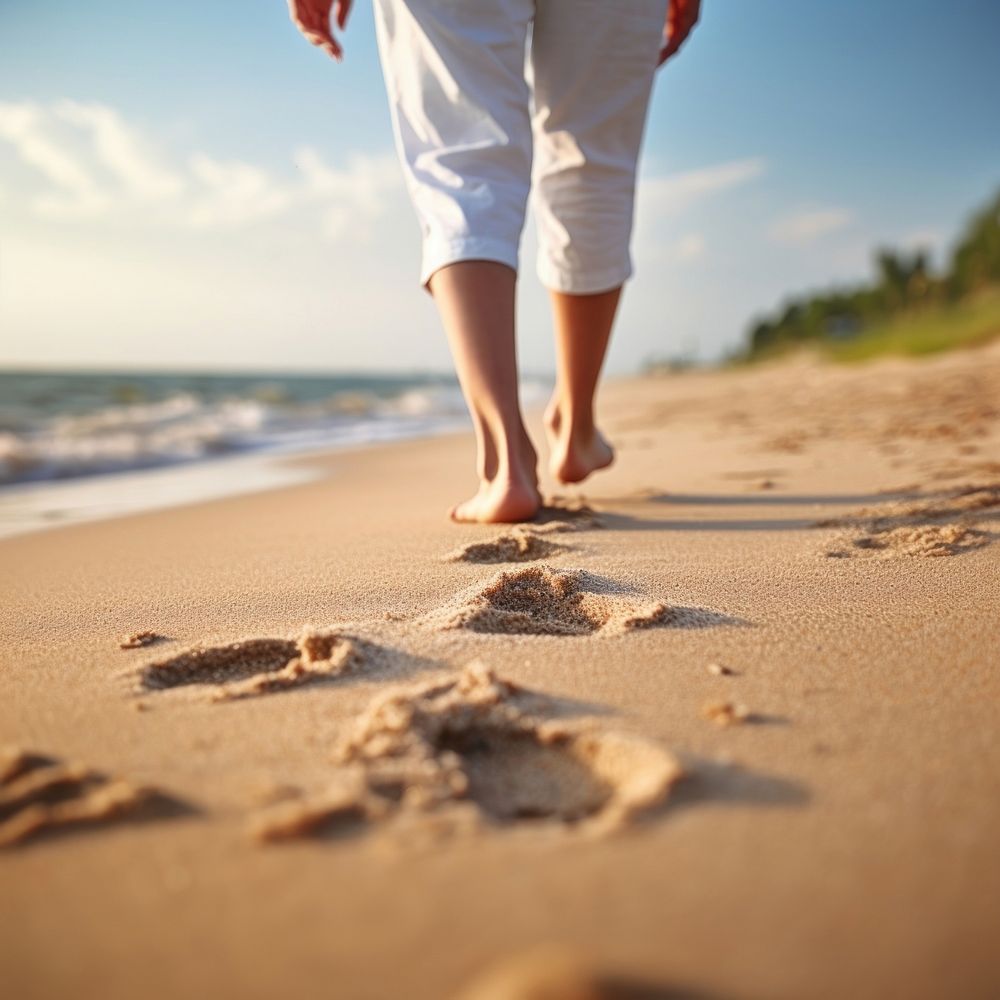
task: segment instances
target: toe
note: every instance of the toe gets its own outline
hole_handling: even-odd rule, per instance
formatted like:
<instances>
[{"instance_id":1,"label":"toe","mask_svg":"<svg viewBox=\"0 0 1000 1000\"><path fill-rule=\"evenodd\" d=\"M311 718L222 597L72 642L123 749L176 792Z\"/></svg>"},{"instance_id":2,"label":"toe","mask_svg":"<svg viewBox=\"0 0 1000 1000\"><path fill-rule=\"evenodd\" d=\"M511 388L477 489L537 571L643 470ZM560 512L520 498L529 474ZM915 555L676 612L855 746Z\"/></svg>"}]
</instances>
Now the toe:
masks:
<instances>
[{"instance_id":1,"label":"toe","mask_svg":"<svg viewBox=\"0 0 1000 1000\"><path fill-rule=\"evenodd\" d=\"M449 512L449 516L452 521L459 523L467 523L475 519L469 516L467 511L468 503L461 503L452 507Z\"/></svg>"}]
</instances>

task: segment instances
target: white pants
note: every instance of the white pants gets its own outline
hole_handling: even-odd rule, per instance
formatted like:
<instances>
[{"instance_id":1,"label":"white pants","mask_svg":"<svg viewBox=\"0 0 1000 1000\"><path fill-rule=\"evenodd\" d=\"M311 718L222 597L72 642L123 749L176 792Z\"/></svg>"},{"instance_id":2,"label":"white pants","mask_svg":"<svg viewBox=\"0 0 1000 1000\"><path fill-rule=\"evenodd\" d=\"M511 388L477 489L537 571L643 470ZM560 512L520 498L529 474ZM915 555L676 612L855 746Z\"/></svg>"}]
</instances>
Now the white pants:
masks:
<instances>
[{"instance_id":1,"label":"white pants","mask_svg":"<svg viewBox=\"0 0 1000 1000\"><path fill-rule=\"evenodd\" d=\"M632 273L630 249L636 170L668 0L374 0L380 59L388 93L397 148L423 235L421 282L425 287L435 270L457 261L475 259L499 261L517 270L519 245L530 188L539 236L538 272L544 286L563 292L592 293L619 287ZM530 57L524 58L530 33Z\"/></svg>"}]
</instances>

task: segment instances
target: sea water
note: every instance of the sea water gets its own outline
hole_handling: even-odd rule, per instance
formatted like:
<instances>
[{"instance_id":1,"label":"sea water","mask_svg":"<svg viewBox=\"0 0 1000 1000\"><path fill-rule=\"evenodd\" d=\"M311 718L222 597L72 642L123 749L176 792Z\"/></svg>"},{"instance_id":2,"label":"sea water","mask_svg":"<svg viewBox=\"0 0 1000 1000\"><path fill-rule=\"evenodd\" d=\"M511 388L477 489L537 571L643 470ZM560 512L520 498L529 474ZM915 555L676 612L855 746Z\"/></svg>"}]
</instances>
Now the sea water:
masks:
<instances>
[{"instance_id":1,"label":"sea water","mask_svg":"<svg viewBox=\"0 0 1000 1000\"><path fill-rule=\"evenodd\" d=\"M259 374L0 370L0 536L63 522L101 517L287 484L311 476L305 467L282 465L277 457L440 434L469 425L458 384L451 374ZM547 390L546 379L526 379L523 396L526 404L540 402Z\"/></svg>"}]
</instances>

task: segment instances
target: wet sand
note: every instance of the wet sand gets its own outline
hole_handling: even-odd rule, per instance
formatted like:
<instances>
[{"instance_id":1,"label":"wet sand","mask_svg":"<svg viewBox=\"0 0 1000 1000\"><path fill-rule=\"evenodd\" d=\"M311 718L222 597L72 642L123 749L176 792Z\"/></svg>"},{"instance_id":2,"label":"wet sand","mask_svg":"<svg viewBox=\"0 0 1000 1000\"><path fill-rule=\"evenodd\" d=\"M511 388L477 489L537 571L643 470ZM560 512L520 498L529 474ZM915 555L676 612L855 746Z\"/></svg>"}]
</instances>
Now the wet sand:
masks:
<instances>
[{"instance_id":1,"label":"wet sand","mask_svg":"<svg viewBox=\"0 0 1000 1000\"><path fill-rule=\"evenodd\" d=\"M0 540L0 905L0 967L9 997L302 997L527 998L555 979L566 997L881 998L994 997L1000 989L1000 795L1000 345L927 360L831 368L804 359L751 370L654 377L610 384L601 402L605 425L620 450L617 465L579 490L563 490L537 524L517 529L449 525L442 512L471 489L472 440L462 435L308 459L325 477L288 488Z\"/></svg>"}]
</instances>

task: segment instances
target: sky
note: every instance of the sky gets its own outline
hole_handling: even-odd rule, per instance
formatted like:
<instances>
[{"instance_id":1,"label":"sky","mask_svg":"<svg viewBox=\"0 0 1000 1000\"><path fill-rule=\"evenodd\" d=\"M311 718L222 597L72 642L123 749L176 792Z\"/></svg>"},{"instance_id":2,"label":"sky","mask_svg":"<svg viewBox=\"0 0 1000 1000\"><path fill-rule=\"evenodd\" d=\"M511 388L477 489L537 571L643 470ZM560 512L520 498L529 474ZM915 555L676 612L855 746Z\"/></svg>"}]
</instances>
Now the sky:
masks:
<instances>
[{"instance_id":1,"label":"sky","mask_svg":"<svg viewBox=\"0 0 1000 1000\"><path fill-rule=\"evenodd\" d=\"M8 367L303 371L448 370L450 361L431 298L418 286L419 230L401 183L375 45L371 3L356 0L339 66L304 41L290 24L284 0L87 0L0 0L0 365ZM1000 5L993 0L840 0L836 3L781 0L704 0L702 20L678 58L659 71L644 140L633 250L637 273L627 288L609 360L612 373L633 372L649 359L688 356L711 361L740 346L752 319L793 293L866 278L876 246L928 247L941 262L967 216L1000 187ZM519 352L524 371L547 373L554 366L546 294L534 273L534 229L529 222L521 249Z\"/></svg>"}]
</instances>

